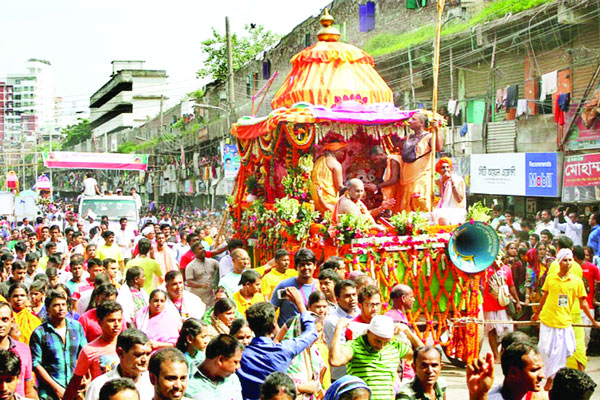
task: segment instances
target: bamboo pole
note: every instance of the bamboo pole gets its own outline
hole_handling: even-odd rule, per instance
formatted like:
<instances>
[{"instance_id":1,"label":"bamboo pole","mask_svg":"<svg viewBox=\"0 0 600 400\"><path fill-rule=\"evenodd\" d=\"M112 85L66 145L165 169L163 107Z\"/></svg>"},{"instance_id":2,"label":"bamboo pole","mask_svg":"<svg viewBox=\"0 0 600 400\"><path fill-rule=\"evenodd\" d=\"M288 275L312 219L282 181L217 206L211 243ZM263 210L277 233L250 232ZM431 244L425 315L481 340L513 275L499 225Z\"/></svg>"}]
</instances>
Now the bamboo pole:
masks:
<instances>
[{"instance_id":1,"label":"bamboo pole","mask_svg":"<svg viewBox=\"0 0 600 400\"><path fill-rule=\"evenodd\" d=\"M430 163L431 177L431 199L429 207L429 212L431 212L434 206L433 203L433 196L435 184L435 158L437 143L437 133L438 129L437 122L435 119L435 114L437 109L438 97L438 85L440 61L440 52L441 32L443 13L445 2L445 0L438 0L437 5L438 17L434 45L433 74L433 85L432 106L432 110L434 117L431 144L431 149L432 155Z\"/></svg>"}]
</instances>

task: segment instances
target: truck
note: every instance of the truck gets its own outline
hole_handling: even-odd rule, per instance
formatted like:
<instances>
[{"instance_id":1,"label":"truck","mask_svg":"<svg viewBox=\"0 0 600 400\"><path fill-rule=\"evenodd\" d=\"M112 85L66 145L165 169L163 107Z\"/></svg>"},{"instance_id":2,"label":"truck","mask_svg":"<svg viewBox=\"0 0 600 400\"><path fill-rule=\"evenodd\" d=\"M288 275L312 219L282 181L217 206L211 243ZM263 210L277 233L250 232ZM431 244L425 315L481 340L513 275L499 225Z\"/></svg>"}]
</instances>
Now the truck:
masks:
<instances>
[{"instance_id":1,"label":"truck","mask_svg":"<svg viewBox=\"0 0 600 400\"><path fill-rule=\"evenodd\" d=\"M24 191L18 195L11 192L0 192L0 216L4 216L9 222L18 222L23 220L23 218L27 218L31 221L35 221L36 217L41 215L40 209L36 203L37 196L35 192L29 191Z\"/></svg>"},{"instance_id":2,"label":"truck","mask_svg":"<svg viewBox=\"0 0 600 400\"><path fill-rule=\"evenodd\" d=\"M95 221L99 222L102 216L107 216L109 221L109 225L108 229L114 232L120 229L120 225L119 220L124 217L127 218L127 229L132 231L139 230L139 212L135 199L131 196L122 196L113 195L109 196L83 196L80 201L78 212L80 218L84 223L84 227L87 231L90 223L86 217L88 215L92 215Z\"/></svg>"}]
</instances>

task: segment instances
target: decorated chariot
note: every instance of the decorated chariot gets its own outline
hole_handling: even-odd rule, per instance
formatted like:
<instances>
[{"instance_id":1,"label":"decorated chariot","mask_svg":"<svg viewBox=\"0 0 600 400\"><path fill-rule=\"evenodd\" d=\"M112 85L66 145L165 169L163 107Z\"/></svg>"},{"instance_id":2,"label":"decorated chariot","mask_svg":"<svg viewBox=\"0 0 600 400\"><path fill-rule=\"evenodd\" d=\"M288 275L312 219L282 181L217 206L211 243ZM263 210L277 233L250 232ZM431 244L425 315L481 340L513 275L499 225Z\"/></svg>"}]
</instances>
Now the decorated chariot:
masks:
<instances>
[{"instance_id":1,"label":"decorated chariot","mask_svg":"<svg viewBox=\"0 0 600 400\"><path fill-rule=\"evenodd\" d=\"M311 174L316 160L332 140L345 142L346 159L342 162L345 179L359 178L366 183L376 182L383 174L385 166L373 160L370 149L377 145L390 155L398 152L393 139L406 136L407 122L416 111L403 111L393 106L393 92L375 70L373 58L359 48L338 41L340 34L332 27L333 19L325 10L316 44L303 50L292 58L292 70L271 102L273 110L267 117L243 117L230 130L237 140L241 163L230 204L236 234L247 243L255 266L262 265L272 258L278 248L286 248L292 253L303 247L313 250L320 263L332 254L344 257L348 272L359 270L369 275L379 283L384 301L388 300L391 289L400 282L414 288L416 302L408 319L424 341L442 346L451 361L461 363L473 359L478 354L478 325L463 321L478 316L480 275L466 273L451 262L447 250L455 226L431 226L423 214L403 211L391 217L388 232L375 234L359 217L343 214L332 224L330 214L316 212L311 191ZM367 192L364 200L368 208L376 207L383 201L380 194ZM433 113L428 112L432 129L441 129L442 125Z\"/></svg>"}]
</instances>

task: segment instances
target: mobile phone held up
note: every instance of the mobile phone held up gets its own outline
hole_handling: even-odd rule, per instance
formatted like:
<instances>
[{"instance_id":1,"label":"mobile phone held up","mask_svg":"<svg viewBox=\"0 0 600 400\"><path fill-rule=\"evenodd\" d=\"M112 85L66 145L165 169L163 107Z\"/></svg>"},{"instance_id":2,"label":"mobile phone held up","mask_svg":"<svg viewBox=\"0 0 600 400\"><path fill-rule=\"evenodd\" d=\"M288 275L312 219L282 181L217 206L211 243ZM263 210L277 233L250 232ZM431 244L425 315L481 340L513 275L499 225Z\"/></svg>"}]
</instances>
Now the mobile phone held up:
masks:
<instances>
[{"instance_id":1,"label":"mobile phone held up","mask_svg":"<svg viewBox=\"0 0 600 400\"><path fill-rule=\"evenodd\" d=\"M281 300L287 299L287 292L285 288L277 291L277 297L280 301Z\"/></svg>"}]
</instances>

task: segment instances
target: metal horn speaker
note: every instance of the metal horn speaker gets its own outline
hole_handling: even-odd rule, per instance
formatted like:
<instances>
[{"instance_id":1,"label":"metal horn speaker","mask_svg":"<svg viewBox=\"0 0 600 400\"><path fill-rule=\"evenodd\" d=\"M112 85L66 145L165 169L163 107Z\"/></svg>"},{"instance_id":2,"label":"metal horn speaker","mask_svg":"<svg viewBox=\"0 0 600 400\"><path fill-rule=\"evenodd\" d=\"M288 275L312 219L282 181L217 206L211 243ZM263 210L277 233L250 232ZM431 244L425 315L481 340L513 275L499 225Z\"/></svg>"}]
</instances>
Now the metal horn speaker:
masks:
<instances>
[{"instance_id":1,"label":"metal horn speaker","mask_svg":"<svg viewBox=\"0 0 600 400\"><path fill-rule=\"evenodd\" d=\"M467 273L477 273L485 270L495 261L499 251L499 239L497 234L494 229L490 226L481 222L466 222L456 228L448 244L448 254L453 264L459 269Z\"/></svg>"}]
</instances>

